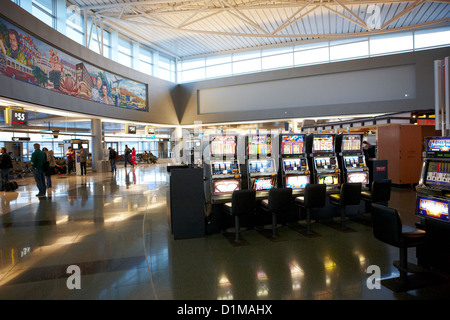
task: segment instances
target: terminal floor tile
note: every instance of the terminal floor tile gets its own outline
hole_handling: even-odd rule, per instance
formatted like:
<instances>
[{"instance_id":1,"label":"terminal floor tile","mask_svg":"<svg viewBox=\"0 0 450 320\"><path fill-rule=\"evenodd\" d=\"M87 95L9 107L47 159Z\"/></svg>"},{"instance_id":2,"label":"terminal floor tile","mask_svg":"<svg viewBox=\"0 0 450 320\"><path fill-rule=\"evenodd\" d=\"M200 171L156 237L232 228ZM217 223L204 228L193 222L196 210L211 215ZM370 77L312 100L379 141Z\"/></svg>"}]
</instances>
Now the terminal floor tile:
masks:
<instances>
[{"instance_id":1,"label":"terminal floor tile","mask_svg":"<svg viewBox=\"0 0 450 320\"><path fill-rule=\"evenodd\" d=\"M32 177L18 179L19 189L14 192L0 192L1 207L0 252L0 299L31 300L35 299L104 300L225 300L363 300L441 299L450 292L446 283L420 289L396 293L375 281L373 267L378 268L381 279L393 278L399 273L391 263L398 258L398 250L373 238L371 227L355 221L349 221L348 225L353 232L342 232L323 223L315 223L313 228L320 236L308 237L287 226L279 227L280 241L271 241L259 230L244 230L245 245L233 246L222 233L211 234L201 238L174 240L170 231L166 201L169 177L165 165L139 165L134 169L120 167L116 173L90 173L86 176L67 175L53 176L53 187L45 198L36 198L37 189ZM415 191L411 188L393 188L390 206L399 209L403 223L413 225L419 219L414 215ZM415 252L410 249L409 260L416 262Z\"/></svg>"}]
</instances>

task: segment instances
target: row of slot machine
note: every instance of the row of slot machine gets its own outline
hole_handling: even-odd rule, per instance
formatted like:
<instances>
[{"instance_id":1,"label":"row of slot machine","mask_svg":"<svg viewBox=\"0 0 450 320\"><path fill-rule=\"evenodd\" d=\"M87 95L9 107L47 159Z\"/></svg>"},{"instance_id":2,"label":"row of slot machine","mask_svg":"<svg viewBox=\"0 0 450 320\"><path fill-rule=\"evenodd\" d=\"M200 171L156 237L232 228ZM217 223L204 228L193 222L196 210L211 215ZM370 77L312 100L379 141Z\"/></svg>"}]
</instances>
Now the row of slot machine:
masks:
<instances>
[{"instance_id":1,"label":"row of slot machine","mask_svg":"<svg viewBox=\"0 0 450 320\"><path fill-rule=\"evenodd\" d=\"M210 163L206 168L210 171L207 179L210 185L211 202L218 202L230 199L233 191L240 189L244 185L248 188L255 189L260 196L266 195L271 188L281 187L292 188L295 195L302 193L306 185L310 183L326 184L329 191L338 190L340 185L344 182L360 182L366 187L369 182L369 172L366 163L363 150L363 133L323 134L290 134L280 134L278 138L278 146L274 146L274 137L269 134L250 134L245 136L245 162L242 167L238 159L238 135L220 134L209 136ZM278 147L278 159L274 159L274 147Z\"/></svg>"}]
</instances>

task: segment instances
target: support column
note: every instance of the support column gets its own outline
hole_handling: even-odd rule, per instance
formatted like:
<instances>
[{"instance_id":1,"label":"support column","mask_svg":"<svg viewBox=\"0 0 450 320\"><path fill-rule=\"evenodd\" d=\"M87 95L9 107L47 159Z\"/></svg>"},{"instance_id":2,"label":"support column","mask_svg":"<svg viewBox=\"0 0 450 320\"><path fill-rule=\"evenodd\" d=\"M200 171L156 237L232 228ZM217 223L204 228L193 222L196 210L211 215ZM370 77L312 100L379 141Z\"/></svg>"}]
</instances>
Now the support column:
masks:
<instances>
[{"instance_id":1,"label":"support column","mask_svg":"<svg viewBox=\"0 0 450 320\"><path fill-rule=\"evenodd\" d=\"M97 172L101 172L101 164L99 161L103 160L103 135L102 124L100 119L92 119L91 122L92 139L90 148L92 156L92 170Z\"/></svg>"}]
</instances>

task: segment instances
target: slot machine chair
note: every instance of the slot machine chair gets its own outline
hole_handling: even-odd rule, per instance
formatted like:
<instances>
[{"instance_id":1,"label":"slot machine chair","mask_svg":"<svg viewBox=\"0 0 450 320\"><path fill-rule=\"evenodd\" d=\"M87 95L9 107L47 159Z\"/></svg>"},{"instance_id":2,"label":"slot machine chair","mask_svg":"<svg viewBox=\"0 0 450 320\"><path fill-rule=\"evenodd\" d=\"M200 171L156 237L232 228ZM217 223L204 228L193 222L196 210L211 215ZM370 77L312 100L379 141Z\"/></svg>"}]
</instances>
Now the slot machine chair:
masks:
<instances>
[{"instance_id":1,"label":"slot machine chair","mask_svg":"<svg viewBox=\"0 0 450 320\"><path fill-rule=\"evenodd\" d=\"M340 206L341 210L340 217L341 215L341 229L346 229L346 207L359 205L361 200L361 195L362 183L350 183L346 182L341 185L340 193L336 194L330 194L329 197L330 203Z\"/></svg>"},{"instance_id":2,"label":"slot machine chair","mask_svg":"<svg viewBox=\"0 0 450 320\"><path fill-rule=\"evenodd\" d=\"M399 270L400 274L399 280L401 285L406 285L408 281L408 272L415 273L424 272L424 269L407 261L407 249L413 247L418 247L425 244L426 231L403 225L400 218L397 210L392 208L374 203L372 203L371 208L373 219L373 233L375 238L385 243L400 248L399 260L394 261L394 266Z\"/></svg>"},{"instance_id":3,"label":"slot machine chair","mask_svg":"<svg viewBox=\"0 0 450 320\"><path fill-rule=\"evenodd\" d=\"M361 191L361 198L365 203L365 211L370 213L371 209L371 203L375 203L387 206L390 199L391 193L391 179L384 179L382 180L375 180L372 182L370 190L365 191Z\"/></svg>"},{"instance_id":4,"label":"slot machine chair","mask_svg":"<svg viewBox=\"0 0 450 320\"><path fill-rule=\"evenodd\" d=\"M261 207L266 211L270 212L272 215L272 237L275 238L277 237L277 215L278 215L289 210L292 200L292 188L273 188L269 190L268 199L263 199L261 202Z\"/></svg>"},{"instance_id":5,"label":"slot machine chair","mask_svg":"<svg viewBox=\"0 0 450 320\"><path fill-rule=\"evenodd\" d=\"M235 231L235 242L239 242L240 236L240 216L247 215L255 214L256 208L256 191L252 189L242 189L233 191L232 196L231 202L224 203L223 208L225 213L230 215L234 217Z\"/></svg>"},{"instance_id":6,"label":"slot machine chair","mask_svg":"<svg viewBox=\"0 0 450 320\"><path fill-rule=\"evenodd\" d=\"M326 184L307 184L305 187L304 196L300 196L295 198L294 203L301 208L306 209L306 219L307 227L306 234L312 234L311 225L311 221L312 211L317 208L321 208L325 207L326 203Z\"/></svg>"}]
</instances>

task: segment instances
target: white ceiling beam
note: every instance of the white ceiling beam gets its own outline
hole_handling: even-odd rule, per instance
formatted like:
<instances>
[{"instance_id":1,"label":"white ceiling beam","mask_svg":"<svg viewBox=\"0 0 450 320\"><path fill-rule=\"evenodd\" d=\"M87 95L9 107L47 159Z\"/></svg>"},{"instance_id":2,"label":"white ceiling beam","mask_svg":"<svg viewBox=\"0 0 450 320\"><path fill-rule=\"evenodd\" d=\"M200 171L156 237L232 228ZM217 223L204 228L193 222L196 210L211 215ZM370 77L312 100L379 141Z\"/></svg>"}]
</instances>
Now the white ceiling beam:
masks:
<instances>
[{"instance_id":1,"label":"white ceiling beam","mask_svg":"<svg viewBox=\"0 0 450 320\"><path fill-rule=\"evenodd\" d=\"M293 18L310 4L314 1L312 0L310 0L310 1L301 6L300 8L285 21L275 30L271 33L274 34L276 34L280 32L282 30L286 28L300 19L311 11L312 10L310 10L303 14L299 17L295 19Z\"/></svg>"},{"instance_id":2,"label":"white ceiling beam","mask_svg":"<svg viewBox=\"0 0 450 320\"><path fill-rule=\"evenodd\" d=\"M179 24L177 28L181 28L187 24L190 20L198 14L204 11L210 4L211 3L215 1L216 0L211 0L209 1L199 9L197 10L193 13L187 18L182 22Z\"/></svg>"},{"instance_id":3,"label":"white ceiling beam","mask_svg":"<svg viewBox=\"0 0 450 320\"><path fill-rule=\"evenodd\" d=\"M389 25L398 20L402 17L410 12L417 7L425 3L425 0L418 0L416 1L400 12L384 24L382 25L380 29L384 29L388 27Z\"/></svg>"},{"instance_id":4,"label":"white ceiling beam","mask_svg":"<svg viewBox=\"0 0 450 320\"><path fill-rule=\"evenodd\" d=\"M417 24L412 26L408 26L389 29L373 29L368 31L357 33L345 33L323 34L297 34L281 35L245 33L241 33L225 32L205 30L187 29L178 29L175 27L171 27L136 21L130 20L122 20L110 17L106 17L104 18L121 23L127 23L141 25L147 25L151 27L171 30L181 32L203 34L217 35L224 36L243 37L266 38L279 38L292 39L315 38L329 38L352 37L362 37L370 35L383 34L420 28L431 26L437 24L446 23L450 23L450 17L424 23Z\"/></svg>"},{"instance_id":5,"label":"white ceiling beam","mask_svg":"<svg viewBox=\"0 0 450 320\"><path fill-rule=\"evenodd\" d=\"M363 5L378 4L407 3L411 2L413 0L363 0L349 1L331 0L327 2L318 2L317 0L295 1L284 2L282 1L255 1L232 5L233 7L242 11L245 10L261 10L268 9L291 8L309 7L319 5L330 7L335 6ZM146 14L151 14L155 13L160 14L183 14L197 11L205 6L203 0L199 5L199 1L191 1L171 3L164 3L161 1L156 1L151 5L139 6L135 5L135 7L143 8L147 11ZM204 8L201 12L213 12L218 10L225 11L234 10L230 7L216 6ZM109 9L107 8L95 12L98 13L111 12L111 15L118 15L120 6L115 5ZM138 18L139 14L127 14L123 13L123 19L129 19ZM427 0L423 2L448 3L449 0ZM122 5L128 7L132 6L131 3L126 3ZM90 7L80 7L83 9L87 9ZM362 24L365 22L361 20L360 23ZM348 8L346 10L350 12Z\"/></svg>"},{"instance_id":6,"label":"white ceiling beam","mask_svg":"<svg viewBox=\"0 0 450 320\"><path fill-rule=\"evenodd\" d=\"M355 21L351 19L346 19L353 22L367 30L370 30L370 28L365 21L364 21L357 15L351 10L349 9L343 1L339 0L335 0L336 4L337 3L346 11L357 20ZM350 2L348 2L348 4L353 4ZM346 16L344 15L343 15L344 17Z\"/></svg>"},{"instance_id":7,"label":"white ceiling beam","mask_svg":"<svg viewBox=\"0 0 450 320\"><path fill-rule=\"evenodd\" d=\"M229 3L228 1L224 0L218 0L226 7L230 7L228 8L232 9L230 12L245 22L249 24L264 34L269 35L271 34L265 30L258 24L254 21L249 18L243 13L234 6Z\"/></svg>"},{"instance_id":8,"label":"white ceiling beam","mask_svg":"<svg viewBox=\"0 0 450 320\"><path fill-rule=\"evenodd\" d=\"M197 4L197 6L202 6L205 0L150 0L138 1L134 1L105 4L100 4L86 5L84 6L76 4L80 9L93 10L107 10L133 6L138 7L148 7L160 5L164 4L172 6L182 3L184 4L189 3ZM411 0L360 0L350 1L346 0L344 4L351 5L376 4L385 4L394 3L411 2ZM309 2L309 0L291 1L292 0L284 1L280 0L278 1L261 1L268 3L277 3L282 5L299 6ZM326 1L320 0L314 0L313 4L339 5L336 0L330 0ZM447 0L427 0L427 2L446 3L450 2ZM242 4L245 6L246 3ZM251 3L253 2L246 2Z\"/></svg>"}]
</instances>

